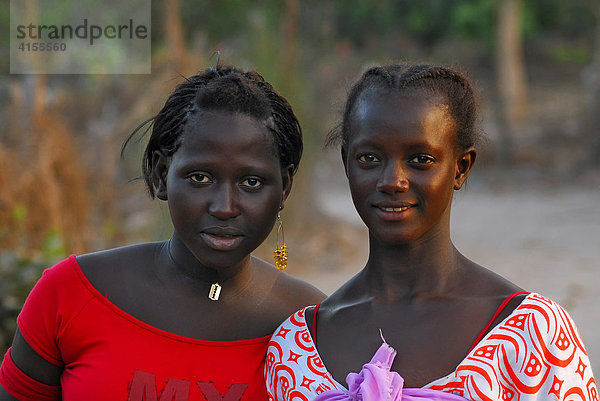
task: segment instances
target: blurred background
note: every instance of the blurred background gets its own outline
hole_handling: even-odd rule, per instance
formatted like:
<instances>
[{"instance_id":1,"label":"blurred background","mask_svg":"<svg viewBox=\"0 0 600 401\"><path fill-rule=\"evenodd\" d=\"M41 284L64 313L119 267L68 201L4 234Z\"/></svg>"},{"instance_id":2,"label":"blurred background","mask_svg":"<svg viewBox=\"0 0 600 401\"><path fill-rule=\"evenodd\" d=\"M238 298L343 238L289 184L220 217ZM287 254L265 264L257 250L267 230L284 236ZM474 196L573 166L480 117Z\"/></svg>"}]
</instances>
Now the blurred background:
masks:
<instances>
[{"instance_id":1,"label":"blurred background","mask_svg":"<svg viewBox=\"0 0 600 401\"><path fill-rule=\"evenodd\" d=\"M378 0L332 1L152 0L152 73L148 75L9 75L9 1L0 3L0 104L0 356L11 343L17 315L26 296L44 268L69 255L139 242L167 239L171 233L168 211L159 200L151 201L139 177L143 142L131 144L120 157L122 143L138 124L157 113L174 86L185 77L215 64L214 51L221 51L221 62L257 70L291 102L303 126L306 151L283 215L290 258L288 273L304 278L329 294L365 264L368 236L352 206L338 149L323 149L325 135L337 124L348 88L368 66L389 62L422 61L446 64L466 71L478 88L481 101L481 127L488 137L466 188L457 193L453 207L452 231L455 244L465 255L531 291L540 292L564 305L578 325L597 375L600 371L600 301L598 283L600 264L600 0ZM255 253L269 261L276 241L273 234Z\"/></svg>"}]
</instances>

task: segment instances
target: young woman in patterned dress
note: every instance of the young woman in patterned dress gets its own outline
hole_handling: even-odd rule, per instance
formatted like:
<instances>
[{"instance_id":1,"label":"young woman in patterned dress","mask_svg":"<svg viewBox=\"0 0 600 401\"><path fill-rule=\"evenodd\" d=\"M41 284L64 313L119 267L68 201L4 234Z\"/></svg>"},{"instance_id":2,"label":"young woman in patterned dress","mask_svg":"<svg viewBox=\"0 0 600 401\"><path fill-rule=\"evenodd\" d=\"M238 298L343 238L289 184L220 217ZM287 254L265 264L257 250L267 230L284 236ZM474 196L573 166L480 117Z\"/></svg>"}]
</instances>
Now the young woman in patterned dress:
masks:
<instances>
[{"instance_id":1,"label":"young woman in patterned dress","mask_svg":"<svg viewBox=\"0 0 600 401\"><path fill-rule=\"evenodd\" d=\"M369 257L363 269L318 306L302 309L281 325L272 338L267 356L266 377L270 396L275 400L404 400L597 400L598 395L587 355L576 328L566 312L554 302L538 294L530 293L465 257L455 248L450 237L450 216L453 193L461 189L470 173L477 156L477 106L470 82L459 72L445 67L428 65L388 65L368 69L350 91L340 128L329 138L341 142L341 154L355 207L369 230Z\"/></svg>"}]
</instances>

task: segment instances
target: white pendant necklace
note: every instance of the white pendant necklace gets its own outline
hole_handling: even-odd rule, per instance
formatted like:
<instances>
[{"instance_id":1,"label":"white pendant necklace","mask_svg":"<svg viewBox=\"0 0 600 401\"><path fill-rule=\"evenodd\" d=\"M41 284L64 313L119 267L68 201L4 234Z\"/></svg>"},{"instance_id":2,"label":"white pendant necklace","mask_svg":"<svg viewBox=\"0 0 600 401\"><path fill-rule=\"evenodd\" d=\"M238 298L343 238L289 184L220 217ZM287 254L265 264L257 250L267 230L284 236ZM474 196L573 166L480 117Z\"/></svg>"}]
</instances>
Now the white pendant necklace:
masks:
<instances>
[{"instance_id":1,"label":"white pendant necklace","mask_svg":"<svg viewBox=\"0 0 600 401\"><path fill-rule=\"evenodd\" d=\"M217 280L211 284L210 289L208 293L208 298L213 301L218 301L221 293L222 287ZM174 258L173 257L171 251L171 241L170 239L167 245L168 255L170 259L176 266L178 265ZM185 269L181 269L181 271L185 272Z\"/></svg>"},{"instance_id":2,"label":"white pendant necklace","mask_svg":"<svg viewBox=\"0 0 600 401\"><path fill-rule=\"evenodd\" d=\"M210 299L213 301L218 301L221 291L222 288L217 281L211 285L208 297Z\"/></svg>"}]
</instances>

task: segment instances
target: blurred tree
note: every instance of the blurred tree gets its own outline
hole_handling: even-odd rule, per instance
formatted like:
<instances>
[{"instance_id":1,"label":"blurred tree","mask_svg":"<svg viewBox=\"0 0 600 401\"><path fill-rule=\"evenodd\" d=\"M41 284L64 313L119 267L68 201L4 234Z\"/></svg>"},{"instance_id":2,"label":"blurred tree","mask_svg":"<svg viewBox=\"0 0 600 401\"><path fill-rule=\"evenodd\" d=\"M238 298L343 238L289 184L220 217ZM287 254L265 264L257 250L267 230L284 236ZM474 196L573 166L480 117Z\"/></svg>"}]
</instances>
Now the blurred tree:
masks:
<instances>
[{"instance_id":1,"label":"blurred tree","mask_svg":"<svg viewBox=\"0 0 600 401\"><path fill-rule=\"evenodd\" d=\"M522 23L523 0L502 0L497 2L497 33L495 58L496 84L499 95L500 129L500 159L506 163L511 162L514 156L514 146L512 138L518 123L525 117L527 103L526 98L527 93L523 52Z\"/></svg>"},{"instance_id":2,"label":"blurred tree","mask_svg":"<svg viewBox=\"0 0 600 401\"><path fill-rule=\"evenodd\" d=\"M281 62L282 68L282 73L287 76L292 75L296 69L297 62L298 34L298 22L300 11L300 7L299 0L286 0L283 18L283 32L284 44L281 49L282 58ZM294 88L290 87L292 79L282 79L281 82L282 87L281 90L286 93L289 93Z\"/></svg>"},{"instance_id":3,"label":"blurred tree","mask_svg":"<svg viewBox=\"0 0 600 401\"><path fill-rule=\"evenodd\" d=\"M180 15L180 4L179 0L165 0L165 16L166 38L170 67L176 71L185 71L185 67L187 67L187 60L186 58L187 52L183 35L183 30Z\"/></svg>"}]
</instances>

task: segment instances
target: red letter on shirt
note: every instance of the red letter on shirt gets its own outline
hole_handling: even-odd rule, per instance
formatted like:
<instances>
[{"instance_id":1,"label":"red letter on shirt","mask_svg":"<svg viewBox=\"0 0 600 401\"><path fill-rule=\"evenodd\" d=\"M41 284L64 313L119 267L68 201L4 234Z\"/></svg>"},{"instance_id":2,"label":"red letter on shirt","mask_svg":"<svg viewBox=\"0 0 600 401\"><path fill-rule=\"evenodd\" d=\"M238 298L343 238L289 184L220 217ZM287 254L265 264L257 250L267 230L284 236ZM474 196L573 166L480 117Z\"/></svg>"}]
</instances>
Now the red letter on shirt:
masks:
<instances>
[{"instance_id":1,"label":"red letter on shirt","mask_svg":"<svg viewBox=\"0 0 600 401\"><path fill-rule=\"evenodd\" d=\"M154 374L141 371L136 371L130 388L128 401L157 401L157 392L155 376ZM183 380L173 379L169 379L158 401L188 401L189 398L190 382Z\"/></svg>"},{"instance_id":2,"label":"red letter on shirt","mask_svg":"<svg viewBox=\"0 0 600 401\"><path fill-rule=\"evenodd\" d=\"M236 383L232 384L227 392L224 396L221 396L214 383L210 382L197 382L198 387L199 387L207 401L240 401L243 394L248 387L248 383Z\"/></svg>"}]
</instances>

